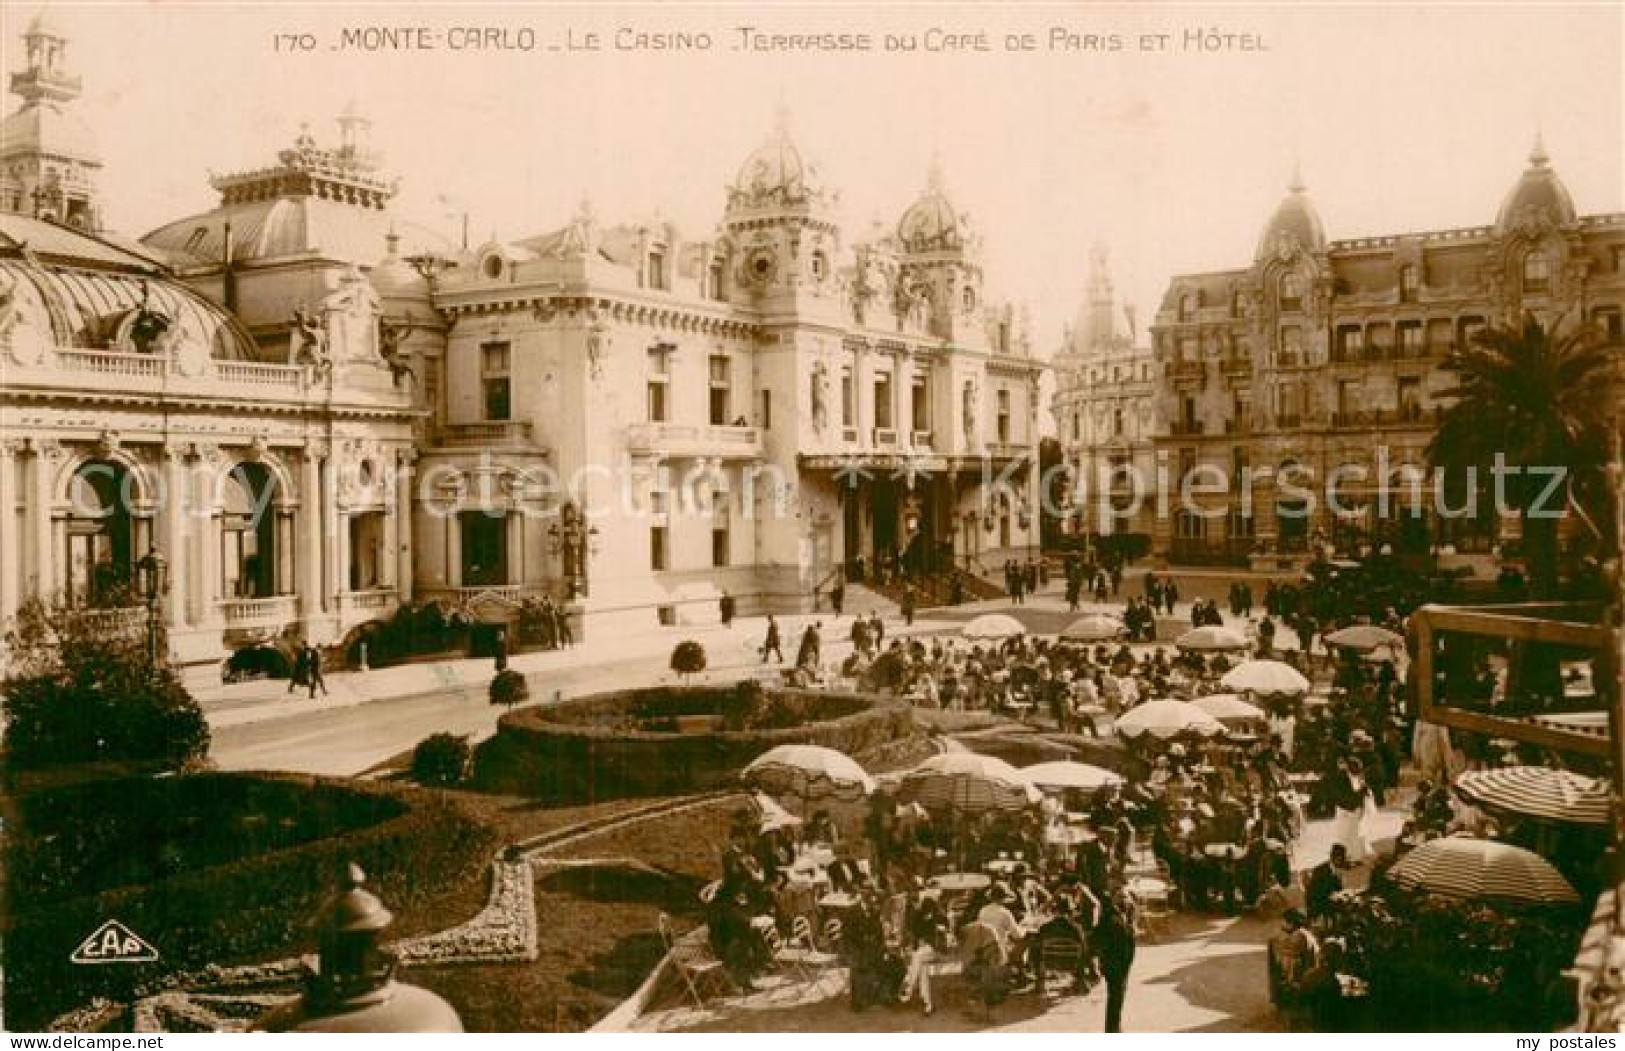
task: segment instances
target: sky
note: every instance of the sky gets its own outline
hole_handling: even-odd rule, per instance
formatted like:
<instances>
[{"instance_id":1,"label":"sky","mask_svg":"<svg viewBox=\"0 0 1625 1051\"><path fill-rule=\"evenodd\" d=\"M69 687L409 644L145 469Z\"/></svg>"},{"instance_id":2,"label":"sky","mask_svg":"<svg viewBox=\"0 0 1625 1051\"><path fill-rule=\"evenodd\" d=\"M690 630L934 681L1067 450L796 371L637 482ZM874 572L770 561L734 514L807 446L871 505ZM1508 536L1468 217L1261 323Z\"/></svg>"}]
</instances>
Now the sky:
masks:
<instances>
[{"instance_id":1,"label":"sky","mask_svg":"<svg viewBox=\"0 0 1625 1051\"><path fill-rule=\"evenodd\" d=\"M0 72L18 68L25 18L44 9L71 38L69 62L86 81L80 108L102 143L104 214L112 227L133 235L213 205L208 175L267 166L307 122L320 141L336 137L333 119L352 100L374 120L373 143L402 182L397 211L454 236L466 211L473 239L523 237L560 226L586 197L604 222L663 215L689 237L706 237L721 217L726 185L784 108L798 149L841 191L847 243L898 217L923 189L933 157L939 160L950 197L982 233L990 291L1028 304L1038 352L1047 356L1080 306L1090 244L1107 244L1118 289L1148 325L1171 275L1246 265L1297 164L1332 239L1487 224L1523 168L1537 130L1582 214L1625 210L1625 5L884 5L652 4L618 7L553 4L215 4L168 2L28 5L5 6ZM820 53L744 50L741 26L766 34L867 33L872 50ZM375 52L343 47L345 29L423 27L432 48ZM709 34L705 50L619 50L636 34ZM504 30L510 50L453 49L454 30ZM976 50L923 50L949 33ZM1209 51L1186 41L1190 30L1229 47ZM594 32L600 50L569 50Z\"/></svg>"}]
</instances>

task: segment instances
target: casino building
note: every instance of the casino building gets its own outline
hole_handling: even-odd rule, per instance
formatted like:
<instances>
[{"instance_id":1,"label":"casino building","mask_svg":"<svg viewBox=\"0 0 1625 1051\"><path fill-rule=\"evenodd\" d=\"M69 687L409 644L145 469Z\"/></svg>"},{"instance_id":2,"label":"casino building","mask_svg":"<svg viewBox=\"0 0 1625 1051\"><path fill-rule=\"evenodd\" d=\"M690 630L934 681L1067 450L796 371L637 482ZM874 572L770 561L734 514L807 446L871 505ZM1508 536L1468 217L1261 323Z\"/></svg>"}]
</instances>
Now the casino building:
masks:
<instances>
[{"instance_id":1,"label":"casino building","mask_svg":"<svg viewBox=\"0 0 1625 1051\"><path fill-rule=\"evenodd\" d=\"M1438 519L1430 504L1422 518L1408 515L1407 499L1389 501L1387 517L1374 491L1384 469L1396 488L1421 475L1440 405L1455 378L1441 369L1446 353L1487 323L1507 323L1531 311L1549 326L1592 322L1625 359L1625 214L1581 215L1539 141L1489 226L1331 240L1301 179L1297 178L1260 233L1250 264L1224 271L1178 275L1171 280L1152 328L1160 428L1154 444L1176 478L1204 463L1234 478L1251 469L1250 507L1236 488L1208 506L1159 518L1155 548L1176 563L1246 564L1275 570L1301 562L1311 547L1330 543L1343 552L1389 544L1397 551L1485 553L1518 530L1516 518L1498 522L1487 500L1478 519ZM1372 491L1344 484L1337 514L1321 499L1310 509L1273 480L1295 466L1322 483L1336 471L1352 479L1362 468Z\"/></svg>"},{"instance_id":2,"label":"casino building","mask_svg":"<svg viewBox=\"0 0 1625 1051\"><path fill-rule=\"evenodd\" d=\"M78 115L67 39L42 15L24 33L26 66L10 80L23 105L0 125L0 622L32 596L56 598L122 624L143 616L127 588L148 551L168 562L169 588L163 607L173 659L202 676L235 650L297 637L338 645L404 607L431 603L487 623L511 621L523 600L547 594L572 603L586 630L711 618L724 587L746 608L801 609L841 571L901 562L925 570L996 561L1037 544L1037 389L1043 366L1031 356L1022 317L986 294L977 237L935 173L892 228L848 245L829 188L781 126L747 157L724 195L718 226L695 240L663 222L601 223L586 207L552 232L464 247L397 215L363 115L346 111L332 146L305 132L263 168L214 178L219 205L130 241L103 229L95 136Z\"/></svg>"}]
</instances>

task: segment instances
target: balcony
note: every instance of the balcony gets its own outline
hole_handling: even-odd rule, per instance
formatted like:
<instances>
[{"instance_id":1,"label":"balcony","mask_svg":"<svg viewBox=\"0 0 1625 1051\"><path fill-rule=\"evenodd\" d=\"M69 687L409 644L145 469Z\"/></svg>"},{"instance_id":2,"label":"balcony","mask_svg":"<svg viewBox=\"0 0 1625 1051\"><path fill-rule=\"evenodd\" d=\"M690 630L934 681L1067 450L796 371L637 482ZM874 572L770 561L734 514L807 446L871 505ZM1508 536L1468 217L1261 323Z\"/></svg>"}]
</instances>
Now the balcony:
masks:
<instances>
[{"instance_id":1,"label":"balcony","mask_svg":"<svg viewBox=\"0 0 1625 1051\"><path fill-rule=\"evenodd\" d=\"M434 436L435 444L450 448L531 446L532 424L528 421L507 420L448 424L439 429Z\"/></svg>"},{"instance_id":2,"label":"balcony","mask_svg":"<svg viewBox=\"0 0 1625 1051\"><path fill-rule=\"evenodd\" d=\"M216 609L220 620L226 629L278 629L297 619L297 599L292 594L278 596L224 599L216 603Z\"/></svg>"},{"instance_id":3,"label":"balcony","mask_svg":"<svg viewBox=\"0 0 1625 1051\"><path fill-rule=\"evenodd\" d=\"M1303 424L1303 417L1296 415L1278 415L1275 420L1277 428L1283 430L1292 430L1300 428Z\"/></svg>"},{"instance_id":4,"label":"balcony","mask_svg":"<svg viewBox=\"0 0 1625 1051\"><path fill-rule=\"evenodd\" d=\"M911 439L911 443L914 448L919 449L930 450L934 448L933 443L933 433L928 430L917 430L912 432Z\"/></svg>"},{"instance_id":5,"label":"balcony","mask_svg":"<svg viewBox=\"0 0 1625 1051\"><path fill-rule=\"evenodd\" d=\"M1190 379L1201 380L1205 375L1205 363L1199 360L1173 361L1169 366L1169 376L1174 379Z\"/></svg>"},{"instance_id":6,"label":"balcony","mask_svg":"<svg viewBox=\"0 0 1625 1051\"><path fill-rule=\"evenodd\" d=\"M1250 435L1253 429L1251 418L1243 415L1225 421L1225 434L1230 435Z\"/></svg>"},{"instance_id":7,"label":"balcony","mask_svg":"<svg viewBox=\"0 0 1625 1051\"><path fill-rule=\"evenodd\" d=\"M1230 375L1251 375L1253 371L1253 364L1251 358L1237 355L1225 358L1221 366L1224 373Z\"/></svg>"},{"instance_id":8,"label":"balcony","mask_svg":"<svg viewBox=\"0 0 1625 1051\"><path fill-rule=\"evenodd\" d=\"M394 606L397 600L397 591L392 587L343 592L340 596L340 607L347 612L356 612L375 613L390 609Z\"/></svg>"},{"instance_id":9,"label":"balcony","mask_svg":"<svg viewBox=\"0 0 1625 1051\"><path fill-rule=\"evenodd\" d=\"M896 429L876 427L873 431L873 445L878 446L895 446L897 442L897 434Z\"/></svg>"},{"instance_id":10,"label":"balcony","mask_svg":"<svg viewBox=\"0 0 1625 1051\"><path fill-rule=\"evenodd\" d=\"M858 430L856 427L846 426L842 428L842 440L847 443L856 443L858 440Z\"/></svg>"},{"instance_id":11,"label":"balcony","mask_svg":"<svg viewBox=\"0 0 1625 1051\"><path fill-rule=\"evenodd\" d=\"M1202 420L1190 419L1172 421L1169 426L1169 432L1171 436L1179 437L1192 436L1201 436L1204 432L1204 426Z\"/></svg>"},{"instance_id":12,"label":"balcony","mask_svg":"<svg viewBox=\"0 0 1625 1051\"><path fill-rule=\"evenodd\" d=\"M661 423L634 424L627 431L627 450L634 455L668 458L717 458L725 460L752 460L764 458L765 452L759 428L747 426L693 425Z\"/></svg>"},{"instance_id":13,"label":"balcony","mask_svg":"<svg viewBox=\"0 0 1625 1051\"><path fill-rule=\"evenodd\" d=\"M425 601L434 601L451 608L466 611L480 607L517 609L528 598L540 598L548 590L542 585L504 584L482 586L417 588L417 595Z\"/></svg>"}]
</instances>

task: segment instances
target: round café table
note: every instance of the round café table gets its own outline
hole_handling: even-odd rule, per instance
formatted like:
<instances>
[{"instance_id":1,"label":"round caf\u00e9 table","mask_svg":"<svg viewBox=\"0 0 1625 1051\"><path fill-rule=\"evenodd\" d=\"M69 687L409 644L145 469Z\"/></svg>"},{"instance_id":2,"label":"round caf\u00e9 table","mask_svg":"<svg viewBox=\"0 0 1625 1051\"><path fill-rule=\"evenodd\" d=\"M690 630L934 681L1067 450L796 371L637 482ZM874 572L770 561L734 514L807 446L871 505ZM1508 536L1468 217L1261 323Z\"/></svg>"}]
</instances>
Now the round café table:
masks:
<instances>
[{"instance_id":1,"label":"round caf\u00e9 table","mask_svg":"<svg viewBox=\"0 0 1625 1051\"><path fill-rule=\"evenodd\" d=\"M933 887L947 894L967 894L986 889L992 885L992 878L983 873L950 873L933 877L930 882Z\"/></svg>"}]
</instances>

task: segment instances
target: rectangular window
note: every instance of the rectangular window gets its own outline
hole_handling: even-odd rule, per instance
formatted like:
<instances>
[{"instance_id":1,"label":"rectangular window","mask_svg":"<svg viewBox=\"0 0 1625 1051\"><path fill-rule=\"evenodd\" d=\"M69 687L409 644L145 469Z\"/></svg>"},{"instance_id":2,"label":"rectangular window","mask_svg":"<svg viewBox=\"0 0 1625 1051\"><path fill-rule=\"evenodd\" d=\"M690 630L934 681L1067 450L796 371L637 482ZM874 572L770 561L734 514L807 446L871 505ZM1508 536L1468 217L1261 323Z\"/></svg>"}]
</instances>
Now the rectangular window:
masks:
<instances>
[{"instance_id":1,"label":"rectangular window","mask_svg":"<svg viewBox=\"0 0 1625 1051\"><path fill-rule=\"evenodd\" d=\"M1404 420L1413 421L1419 418L1422 412L1421 393L1421 380L1416 377L1400 377L1397 386L1397 407Z\"/></svg>"},{"instance_id":2,"label":"rectangular window","mask_svg":"<svg viewBox=\"0 0 1625 1051\"><path fill-rule=\"evenodd\" d=\"M726 520L720 520L713 525L711 536L712 542L711 547L712 565L717 568L729 566L730 562L730 532Z\"/></svg>"},{"instance_id":3,"label":"rectangular window","mask_svg":"<svg viewBox=\"0 0 1625 1051\"><path fill-rule=\"evenodd\" d=\"M730 359L726 356L714 355L709 358L708 382L709 390L709 420L712 425L718 426L730 424Z\"/></svg>"},{"instance_id":4,"label":"rectangular window","mask_svg":"<svg viewBox=\"0 0 1625 1051\"><path fill-rule=\"evenodd\" d=\"M1405 323L1398 327L1400 352L1402 356L1410 358L1424 356L1424 331L1421 323Z\"/></svg>"},{"instance_id":5,"label":"rectangular window","mask_svg":"<svg viewBox=\"0 0 1625 1051\"><path fill-rule=\"evenodd\" d=\"M650 528L650 570L655 571L664 571L669 568L668 527L664 525L655 525Z\"/></svg>"},{"instance_id":6,"label":"rectangular window","mask_svg":"<svg viewBox=\"0 0 1625 1051\"><path fill-rule=\"evenodd\" d=\"M505 421L511 419L510 356L510 343L503 341L485 343L481 345L482 384L485 419L492 421Z\"/></svg>"},{"instance_id":7,"label":"rectangular window","mask_svg":"<svg viewBox=\"0 0 1625 1051\"><path fill-rule=\"evenodd\" d=\"M931 416L929 400L929 381L927 375L917 374L912 378L911 397L911 425L914 432L929 432L931 428Z\"/></svg>"},{"instance_id":8,"label":"rectangular window","mask_svg":"<svg viewBox=\"0 0 1625 1051\"><path fill-rule=\"evenodd\" d=\"M1364 349L1364 334L1362 328L1350 326L1338 330L1338 344L1340 359L1345 361L1354 360L1362 354Z\"/></svg>"},{"instance_id":9,"label":"rectangular window","mask_svg":"<svg viewBox=\"0 0 1625 1051\"><path fill-rule=\"evenodd\" d=\"M856 427L856 409L854 376L851 367L843 367L841 375L841 420L843 428Z\"/></svg>"},{"instance_id":10,"label":"rectangular window","mask_svg":"<svg viewBox=\"0 0 1625 1051\"><path fill-rule=\"evenodd\" d=\"M1081 413L1073 413L1071 420L1071 426L1072 440L1076 442L1081 440L1082 428L1082 417Z\"/></svg>"},{"instance_id":11,"label":"rectangular window","mask_svg":"<svg viewBox=\"0 0 1625 1051\"><path fill-rule=\"evenodd\" d=\"M1420 283L1419 270L1417 266L1408 264L1400 268L1400 300L1407 303L1414 302L1418 299Z\"/></svg>"},{"instance_id":12,"label":"rectangular window","mask_svg":"<svg viewBox=\"0 0 1625 1051\"><path fill-rule=\"evenodd\" d=\"M648 287L657 290L664 290L668 289L666 258L664 251L660 250L654 250L649 253L647 265Z\"/></svg>"},{"instance_id":13,"label":"rectangular window","mask_svg":"<svg viewBox=\"0 0 1625 1051\"><path fill-rule=\"evenodd\" d=\"M772 428L772 390L762 390L761 395L761 429L767 430Z\"/></svg>"},{"instance_id":14,"label":"rectangular window","mask_svg":"<svg viewBox=\"0 0 1625 1051\"><path fill-rule=\"evenodd\" d=\"M1525 256L1523 266L1523 291L1527 294L1544 294L1550 290L1550 264L1546 255L1538 251L1531 251Z\"/></svg>"},{"instance_id":15,"label":"rectangular window","mask_svg":"<svg viewBox=\"0 0 1625 1051\"><path fill-rule=\"evenodd\" d=\"M719 260L712 263L709 269L710 294L713 299L721 301L726 299L725 274L725 264Z\"/></svg>"},{"instance_id":16,"label":"rectangular window","mask_svg":"<svg viewBox=\"0 0 1625 1051\"><path fill-rule=\"evenodd\" d=\"M670 346L658 345L648 350L647 417L649 423L666 423L670 421L669 389Z\"/></svg>"},{"instance_id":17,"label":"rectangular window","mask_svg":"<svg viewBox=\"0 0 1625 1051\"><path fill-rule=\"evenodd\" d=\"M888 372L876 372L874 379L873 395L874 401L874 424L877 430L890 430L893 426L893 414L892 375Z\"/></svg>"},{"instance_id":18,"label":"rectangular window","mask_svg":"<svg viewBox=\"0 0 1625 1051\"><path fill-rule=\"evenodd\" d=\"M1000 388L997 393L997 411L996 428L997 440L1002 443L1011 442L1011 401L1009 389Z\"/></svg>"}]
</instances>

